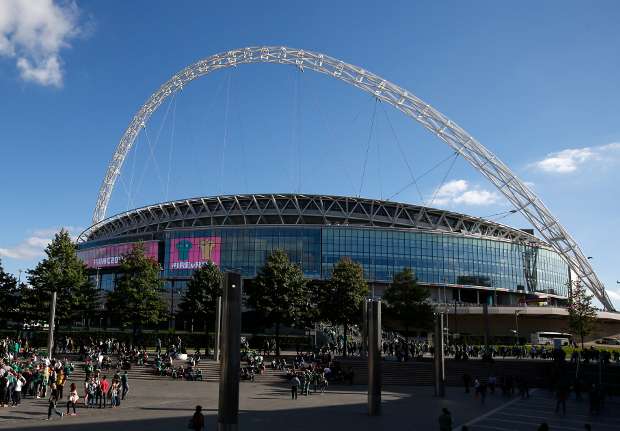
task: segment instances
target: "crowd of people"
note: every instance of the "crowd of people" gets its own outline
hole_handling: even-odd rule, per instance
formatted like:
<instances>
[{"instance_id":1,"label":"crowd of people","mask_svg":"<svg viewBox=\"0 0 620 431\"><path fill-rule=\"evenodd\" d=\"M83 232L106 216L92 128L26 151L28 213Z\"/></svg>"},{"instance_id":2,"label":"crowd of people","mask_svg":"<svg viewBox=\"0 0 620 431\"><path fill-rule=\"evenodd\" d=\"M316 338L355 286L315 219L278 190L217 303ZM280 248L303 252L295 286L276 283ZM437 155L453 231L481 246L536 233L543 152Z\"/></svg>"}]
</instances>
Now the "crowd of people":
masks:
<instances>
[{"instance_id":1,"label":"crowd of people","mask_svg":"<svg viewBox=\"0 0 620 431\"><path fill-rule=\"evenodd\" d=\"M110 379L104 374L107 362L103 359L107 344L98 346L94 343L82 343L79 348L73 340L68 337L60 343L60 352L66 356L62 359L41 355L29 344L27 339L5 337L0 340L0 404L3 408L19 406L24 399L47 399L48 406L47 419L51 419L53 415L61 417L77 414L76 407L81 400L86 408L94 408L119 407L129 392L129 380L127 370L121 371L118 367ZM72 354L79 354L84 363L84 372L85 378L81 389L72 378L75 368L74 363L67 356ZM123 362L123 355L128 352L117 347L115 352L119 355L119 363Z\"/></svg>"}]
</instances>

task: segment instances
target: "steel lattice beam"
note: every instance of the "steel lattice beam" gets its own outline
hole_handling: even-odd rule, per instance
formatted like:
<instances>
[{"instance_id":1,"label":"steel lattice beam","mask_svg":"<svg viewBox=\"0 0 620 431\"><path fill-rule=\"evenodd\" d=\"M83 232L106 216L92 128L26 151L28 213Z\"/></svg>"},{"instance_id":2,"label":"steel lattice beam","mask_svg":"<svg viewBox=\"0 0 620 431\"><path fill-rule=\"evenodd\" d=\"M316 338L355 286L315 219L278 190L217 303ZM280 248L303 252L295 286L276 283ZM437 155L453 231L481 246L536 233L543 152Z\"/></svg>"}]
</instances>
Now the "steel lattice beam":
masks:
<instances>
[{"instance_id":1,"label":"steel lattice beam","mask_svg":"<svg viewBox=\"0 0 620 431\"><path fill-rule=\"evenodd\" d=\"M331 76L354 86L393 106L435 134L488 179L532 224L557 252L561 254L580 279L604 306L606 310L615 310L602 284L587 259L571 236L550 212L543 203L501 160L464 130L441 113L405 89L359 67L320 53L278 46L259 46L233 50L211 56L186 67L163 84L136 113L120 141L112 158L100 189L93 217L93 225L104 219L110 197L126 156L131 148L140 130L165 99L180 90L193 80L221 69L252 63L275 63L295 66L303 70L307 69Z\"/></svg>"}]
</instances>

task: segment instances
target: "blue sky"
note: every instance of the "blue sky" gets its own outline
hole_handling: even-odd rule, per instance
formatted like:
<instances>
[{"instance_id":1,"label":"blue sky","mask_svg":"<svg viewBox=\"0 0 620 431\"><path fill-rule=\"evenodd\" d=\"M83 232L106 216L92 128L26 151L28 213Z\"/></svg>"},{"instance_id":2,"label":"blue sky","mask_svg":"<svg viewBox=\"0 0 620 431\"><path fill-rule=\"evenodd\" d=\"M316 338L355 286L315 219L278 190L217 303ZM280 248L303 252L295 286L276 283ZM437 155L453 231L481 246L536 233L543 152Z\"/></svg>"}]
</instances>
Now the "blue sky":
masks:
<instances>
[{"instance_id":1,"label":"blue sky","mask_svg":"<svg viewBox=\"0 0 620 431\"><path fill-rule=\"evenodd\" d=\"M221 4L194 1L70 2L4 0L0 4L0 220L0 258L9 271L32 268L53 232L63 225L76 233L88 226L101 180L117 143L136 110L161 83L188 64L218 52L250 45L284 45L322 52L373 71L409 90L457 122L508 164L524 180L529 182L546 204L575 237L620 307L620 272L618 268L620 151L620 31L617 24L620 9L618 2L524 1L509 4L494 1L398 2L228 2ZM511 208L483 178L461 159L445 162L413 186L394 196L410 180L451 155L444 144L395 110L350 87L317 74L274 65L252 65L221 71L195 82L157 111L126 161L107 214L162 200L221 193L294 192L358 195L428 204L482 216L504 213ZM519 228L528 224L517 215L491 217Z\"/></svg>"}]
</instances>

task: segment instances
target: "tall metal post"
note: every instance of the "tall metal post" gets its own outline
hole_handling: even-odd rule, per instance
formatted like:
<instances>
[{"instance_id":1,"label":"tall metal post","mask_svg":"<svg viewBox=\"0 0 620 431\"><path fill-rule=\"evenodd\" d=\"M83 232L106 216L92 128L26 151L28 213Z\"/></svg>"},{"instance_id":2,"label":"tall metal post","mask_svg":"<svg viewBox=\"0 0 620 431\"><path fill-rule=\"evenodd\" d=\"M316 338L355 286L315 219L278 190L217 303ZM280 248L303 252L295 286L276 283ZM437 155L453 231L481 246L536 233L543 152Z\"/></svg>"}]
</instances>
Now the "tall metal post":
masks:
<instances>
[{"instance_id":1,"label":"tall metal post","mask_svg":"<svg viewBox=\"0 0 620 431\"><path fill-rule=\"evenodd\" d=\"M483 302L483 308L484 330L484 343L485 347L488 347L490 339L489 317L488 312L488 306L487 302Z\"/></svg>"},{"instance_id":2,"label":"tall metal post","mask_svg":"<svg viewBox=\"0 0 620 431\"><path fill-rule=\"evenodd\" d=\"M373 300L366 302L368 329L368 412L370 416L377 416L381 415L381 380L382 376L381 363L381 346L382 342L381 337L381 300Z\"/></svg>"},{"instance_id":3,"label":"tall metal post","mask_svg":"<svg viewBox=\"0 0 620 431\"><path fill-rule=\"evenodd\" d=\"M57 296L57 292L55 290L52 292L52 296L50 306L49 326L48 335L48 358L51 359L53 355L52 352L54 344L54 339L55 317L55 313Z\"/></svg>"},{"instance_id":4,"label":"tall metal post","mask_svg":"<svg viewBox=\"0 0 620 431\"><path fill-rule=\"evenodd\" d=\"M218 431L237 431L238 425L240 364L241 316L241 293L242 285L240 273L228 272L224 274L222 320L221 370L219 388L218 425Z\"/></svg>"},{"instance_id":5,"label":"tall metal post","mask_svg":"<svg viewBox=\"0 0 620 431\"><path fill-rule=\"evenodd\" d=\"M362 305L362 353L361 351L362 356L368 356L368 319L369 315L368 308L369 301L367 298Z\"/></svg>"},{"instance_id":6,"label":"tall metal post","mask_svg":"<svg viewBox=\"0 0 620 431\"><path fill-rule=\"evenodd\" d=\"M217 304L216 309L215 328L214 351L214 360L219 362L220 358L221 333L221 324L222 302L222 297L218 296Z\"/></svg>"},{"instance_id":7,"label":"tall metal post","mask_svg":"<svg viewBox=\"0 0 620 431\"><path fill-rule=\"evenodd\" d=\"M435 313L434 348L434 372L435 396L440 397L445 397L445 365L444 360L443 315L442 313Z\"/></svg>"}]
</instances>

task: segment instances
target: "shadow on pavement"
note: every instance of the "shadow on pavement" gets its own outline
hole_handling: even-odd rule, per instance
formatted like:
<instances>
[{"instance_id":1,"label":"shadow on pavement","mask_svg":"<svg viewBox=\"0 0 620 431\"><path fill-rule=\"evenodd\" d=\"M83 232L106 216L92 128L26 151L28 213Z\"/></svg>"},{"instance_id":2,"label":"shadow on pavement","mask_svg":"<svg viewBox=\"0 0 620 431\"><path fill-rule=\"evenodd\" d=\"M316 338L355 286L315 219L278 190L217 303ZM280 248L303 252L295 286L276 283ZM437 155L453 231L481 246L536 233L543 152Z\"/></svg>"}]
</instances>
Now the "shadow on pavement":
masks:
<instances>
[{"instance_id":1,"label":"shadow on pavement","mask_svg":"<svg viewBox=\"0 0 620 431\"><path fill-rule=\"evenodd\" d=\"M477 403L463 403L460 398L441 400L430 397L421 398L408 396L404 396L386 401L382 404L383 415L379 417L368 417L365 402L325 406L294 405L303 401L290 401L290 408L285 407L273 410L241 410L239 417L239 428L245 430L291 431L342 430L353 429L357 431L374 430L416 429L424 430L437 428L437 419L442 407L447 407L463 419L481 414L485 410ZM186 429L193 410L192 406L171 408L143 407L137 410L170 411L171 417L114 421L109 417L103 422L83 421L71 423L73 417L67 417L62 420L55 418L51 421L33 421L32 426L24 424L14 424L16 429L24 431L46 429L60 429L70 431L86 430L95 431L107 431L116 428L126 431L140 430L157 431L168 431ZM206 409L206 430L217 430L217 412L213 409Z\"/></svg>"}]
</instances>

